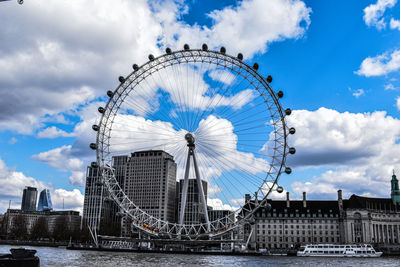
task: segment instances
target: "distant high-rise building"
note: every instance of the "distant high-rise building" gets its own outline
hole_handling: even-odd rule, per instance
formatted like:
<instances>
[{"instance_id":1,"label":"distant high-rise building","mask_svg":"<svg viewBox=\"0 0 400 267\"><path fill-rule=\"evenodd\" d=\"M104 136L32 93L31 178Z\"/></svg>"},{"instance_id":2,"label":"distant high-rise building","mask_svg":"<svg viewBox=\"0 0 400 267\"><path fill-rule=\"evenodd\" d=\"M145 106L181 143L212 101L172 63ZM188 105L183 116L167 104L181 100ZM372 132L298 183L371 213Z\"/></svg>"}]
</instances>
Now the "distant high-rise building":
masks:
<instances>
[{"instance_id":1,"label":"distant high-rise building","mask_svg":"<svg viewBox=\"0 0 400 267\"><path fill-rule=\"evenodd\" d=\"M27 186L23 191L23 194L21 206L21 210L26 211L34 211L36 210L37 196L37 190L36 188Z\"/></svg>"},{"instance_id":2,"label":"distant high-rise building","mask_svg":"<svg viewBox=\"0 0 400 267\"><path fill-rule=\"evenodd\" d=\"M41 211L50 211L53 209L52 204L51 198L50 195L50 191L47 189L45 189L41 191L39 198L38 209L36 210Z\"/></svg>"},{"instance_id":3,"label":"distant high-rise building","mask_svg":"<svg viewBox=\"0 0 400 267\"><path fill-rule=\"evenodd\" d=\"M190 224L205 223L205 215L202 204L201 196L198 185L196 179L188 179L189 184L188 185L187 197L183 222L185 224ZM177 206L177 219L180 215L180 211L182 196L183 187L184 183L184 179L180 179L179 184L179 194ZM207 186L208 186L206 181L202 180L202 185L205 197L207 201Z\"/></svg>"},{"instance_id":4,"label":"distant high-rise building","mask_svg":"<svg viewBox=\"0 0 400 267\"><path fill-rule=\"evenodd\" d=\"M96 232L108 235L120 235L121 218L116 215L120 208L112 199L107 189L102 180L102 178L98 168L94 168L90 166L87 169L85 189L83 213L83 222L88 225L89 225L92 230L96 229ZM123 190L126 166L128 156L115 156L113 159L113 166L115 169L116 178Z\"/></svg>"},{"instance_id":5,"label":"distant high-rise building","mask_svg":"<svg viewBox=\"0 0 400 267\"><path fill-rule=\"evenodd\" d=\"M124 187L125 194L137 205L143 210L157 218L171 222L175 222L175 203L176 181L176 174L177 166L173 158L170 154L160 150L151 150L147 151L141 151L133 153L127 162L126 169L126 173Z\"/></svg>"}]
</instances>

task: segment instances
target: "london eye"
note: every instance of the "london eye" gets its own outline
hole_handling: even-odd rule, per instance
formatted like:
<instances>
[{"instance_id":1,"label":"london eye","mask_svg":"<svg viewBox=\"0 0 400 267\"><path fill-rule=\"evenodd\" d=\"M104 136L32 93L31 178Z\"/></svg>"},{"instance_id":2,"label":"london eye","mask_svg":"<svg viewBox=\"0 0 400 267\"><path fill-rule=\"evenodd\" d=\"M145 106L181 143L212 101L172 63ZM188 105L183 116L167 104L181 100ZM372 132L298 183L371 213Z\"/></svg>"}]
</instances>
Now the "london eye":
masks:
<instances>
[{"instance_id":1,"label":"london eye","mask_svg":"<svg viewBox=\"0 0 400 267\"><path fill-rule=\"evenodd\" d=\"M289 134L295 134L295 129L287 126L285 117L291 114L291 109L282 109L279 99L283 97L283 92L272 90L272 76L264 76L258 72L259 64L246 63L241 52L236 56L228 55L225 48L221 47L219 51L209 49L204 43L201 49L192 49L186 44L183 50L173 51L168 47L165 54L157 57L149 55L147 63L141 65L133 64L129 75L119 77L119 84L116 89L106 92L109 98L105 106L98 109L101 115L100 122L92 127L97 133L96 142L89 145L97 154L97 161L92 164L101 170L102 178L112 198L119 206L122 216L129 218L132 226L150 235L158 237L197 239L204 237L210 238L217 237L230 231L249 220L259 208L267 205L267 198L275 191L280 193L284 190L278 183L281 174L291 174L291 168L286 165L286 155L295 153L295 148L289 147L287 140ZM132 153L138 151L164 151L173 157L176 167L176 178L182 182L182 189L176 220L167 220L149 213L146 208L131 199L118 180L113 162L113 157ZM189 206L187 199L190 179L197 185L200 200L196 209L202 215L198 222L187 223L184 218ZM211 219L207 211L211 209L218 210L230 210L229 214ZM245 199L246 194L251 196Z\"/></svg>"}]
</instances>

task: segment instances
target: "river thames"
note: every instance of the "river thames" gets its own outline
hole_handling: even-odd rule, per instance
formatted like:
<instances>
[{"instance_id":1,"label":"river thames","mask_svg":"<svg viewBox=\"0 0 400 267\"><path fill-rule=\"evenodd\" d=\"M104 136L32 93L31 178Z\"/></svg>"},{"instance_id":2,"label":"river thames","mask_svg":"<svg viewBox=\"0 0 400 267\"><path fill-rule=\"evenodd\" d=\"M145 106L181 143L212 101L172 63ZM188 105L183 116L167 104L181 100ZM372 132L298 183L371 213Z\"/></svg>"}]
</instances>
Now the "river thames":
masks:
<instances>
[{"instance_id":1,"label":"river thames","mask_svg":"<svg viewBox=\"0 0 400 267\"><path fill-rule=\"evenodd\" d=\"M312 258L277 256L220 256L198 255L160 254L115 252L81 251L67 250L63 248L35 247L24 247L36 250L41 262L41 266L68 266L72 267L79 266L147 266L248 266L344 266L360 266L364 267L371 266L377 267L378 266L400 266L400 257L386 257L365 259L351 258ZM0 253L9 253L9 249L16 246L0 245Z\"/></svg>"}]
</instances>

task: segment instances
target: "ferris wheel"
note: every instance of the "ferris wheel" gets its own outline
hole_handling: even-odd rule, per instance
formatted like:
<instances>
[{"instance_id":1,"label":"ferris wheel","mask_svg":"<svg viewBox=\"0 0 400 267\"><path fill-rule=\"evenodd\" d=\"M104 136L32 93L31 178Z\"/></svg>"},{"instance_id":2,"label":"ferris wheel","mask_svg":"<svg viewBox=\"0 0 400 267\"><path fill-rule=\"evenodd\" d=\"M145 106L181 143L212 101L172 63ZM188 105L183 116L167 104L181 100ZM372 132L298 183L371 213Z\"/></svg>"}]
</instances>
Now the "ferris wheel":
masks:
<instances>
[{"instance_id":1,"label":"ferris wheel","mask_svg":"<svg viewBox=\"0 0 400 267\"><path fill-rule=\"evenodd\" d=\"M259 208L267 205L267 197L274 191L280 193L284 190L277 182L282 173L290 174L292 169L285 164L287 154L294 154L296 149L288 146L287 135L295 133L295 129L286 125L285 117L291 114L291 110L282 108L278 100L284 96L282 91L275 92L271 87L272 76L264 77L258 72L259 64L250 65L243 61L243 56L240 52L236 57L228 55L224 46L218 51L209 50L205 43L201 49L191 49L185 44L183 50L173 51L168 47L165 54L158 57L149 54L149 61L140 66L133 64L133 71L126 77L119 77L119 86L113 91L107 91L109 99L106 105L97 109L101 114L100 122L92 127L97 133L96 143L91 143L90 147L97 151L97 160L91 166L100 168L103 180L113 200L119 205L122 216L129 218L133 226L151 235L160 237L197 239L206 236L212 238L228 232L249 220ZM127 155L138 151L164 151L173 157L176 167L176 178L182 182L178 215L175 220L167 220L151 214L143 207L133 201L118 180L113 162L114 156ZM189 180L196 184L199 202L198 212L202 212L201 221L186 223L184 218L188 208L187 203ZM210 218L208 210L229 210L223 216Z\"/></svg>"}]
</instances>

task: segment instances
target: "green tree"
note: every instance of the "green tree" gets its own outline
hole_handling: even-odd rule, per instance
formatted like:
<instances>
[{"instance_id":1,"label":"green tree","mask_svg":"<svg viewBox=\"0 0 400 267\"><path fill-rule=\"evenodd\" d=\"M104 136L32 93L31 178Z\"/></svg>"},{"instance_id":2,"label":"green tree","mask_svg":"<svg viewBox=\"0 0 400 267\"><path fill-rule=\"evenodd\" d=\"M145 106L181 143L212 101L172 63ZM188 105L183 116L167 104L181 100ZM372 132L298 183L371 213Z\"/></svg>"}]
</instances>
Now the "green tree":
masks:
<instances>
[{"instance_id":1,"label":"green tree","mask_svg":"<svg viewBox=\"0 0 400 267\"><path fill-rule=\"evenodd\" d=\"M34 224L31 231L30 237L34 240L38 240L44 238L49 238L49 234L47 218L44 216L42 216L38 218L38 219Z\"/></svg>"},{"instance_id":2,"label":"green tree","mask_svg":"<svg viewBox=\"0 0 400 267\"><path fill-rule=\"evenodd\" d=\"M17 214L13 219L10 236L11 239L24 240L26 240L28 237L27 225L27 221L25 216L21 214Z\"/></svg>"},{"instance_id":3,"label":"green tree","mask_svg":"<svg viewBox=\"0 0 400 267\"><path fill-rule=\"evenodd\" d=\"M70 235L70 231L68 223L66 216L62 216L62 215L56 218L52 236L53 236L54 240L59 241L66 241L69 239Z\"/></svg>"}]
</instances>

